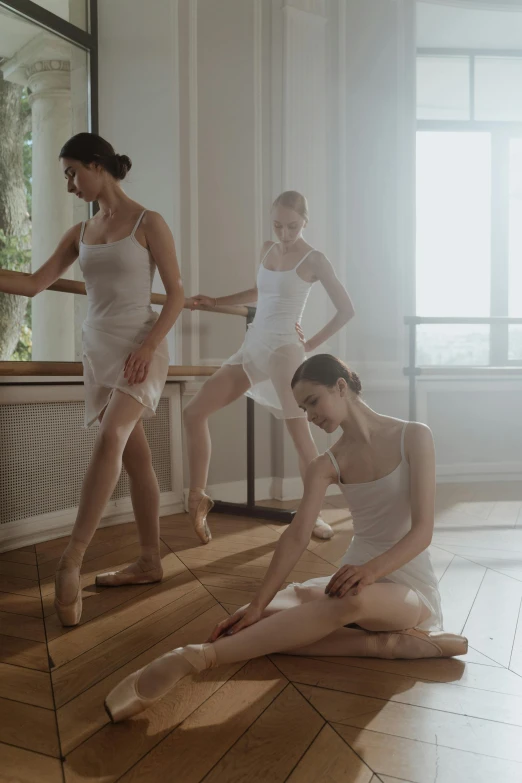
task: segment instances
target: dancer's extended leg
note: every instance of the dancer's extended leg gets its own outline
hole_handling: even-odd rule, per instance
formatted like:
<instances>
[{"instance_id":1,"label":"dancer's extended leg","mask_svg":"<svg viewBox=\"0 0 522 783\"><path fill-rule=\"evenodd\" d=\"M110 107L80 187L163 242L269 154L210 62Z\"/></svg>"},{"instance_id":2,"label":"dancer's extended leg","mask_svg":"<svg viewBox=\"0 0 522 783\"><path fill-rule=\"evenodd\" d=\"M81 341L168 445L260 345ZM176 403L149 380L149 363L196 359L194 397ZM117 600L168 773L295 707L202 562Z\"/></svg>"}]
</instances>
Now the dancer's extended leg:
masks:
<instances>
[{"instance_id":1,"label":"dancer's extended leg","mask_svg":"<svg viewBox=\"0 0 522 783\"><path fill-rule=\"evenodd\" d=\"M212 506L212 502L205 493L211 454L211 442L208 424L209 416L242 396L250 386L250 382L241 365L225 365L206 381L204 385L184 409L183 417L185 426L190 478L190 488L188 502L188 509L194 529L203 543L207 543L212 539L206 518Z\"/></svg>"},{"instance_id":2,"label":"dancer's extended leg","mask_svg":"<svg viewBox=\"0 0 522 783\"><path fill-rule=\"evenodd\" d=\"M81 592L79 588L80 569L84 553L97 528L104 509L117 483L121 470L123 450L132 431L143 413L143 406L131 396L115 390L108 405L96 439L92 456L83 482L77 518L69 542L59 562L56 577L56 608L62 622L68 626L78 623L81 610Z\"/></svg>"},{"instance_id":3,"label":"dancer's extended leg","mask_svg":"<svg viewBox=\"0 0 522 783\"><path fill-rule=\"evenodd\" d=\"M128 584L140 584L160 581L163 575L160 552L159 521L160 491L156 475L153 468L151 452L141 420L134 427L123 452L123 464L129 477L130 489L133 510L138 529L141 552L138 560L120 571L101 574L96 577L96 584L104 586L116 586Z\"/></svg>"}]
</instances>

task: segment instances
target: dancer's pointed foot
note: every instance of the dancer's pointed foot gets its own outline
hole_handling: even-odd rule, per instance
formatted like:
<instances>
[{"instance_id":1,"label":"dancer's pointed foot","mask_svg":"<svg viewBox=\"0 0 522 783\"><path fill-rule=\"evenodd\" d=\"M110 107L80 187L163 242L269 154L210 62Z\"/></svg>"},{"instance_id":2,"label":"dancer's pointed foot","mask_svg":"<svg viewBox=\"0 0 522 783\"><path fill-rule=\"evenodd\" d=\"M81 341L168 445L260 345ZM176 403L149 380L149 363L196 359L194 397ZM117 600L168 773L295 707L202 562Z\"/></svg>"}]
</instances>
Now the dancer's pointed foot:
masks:
<instances>
[{"instance_id":1,"label":"dancer's pointed foot","mask_svg":"<svg viewBox=\"0 0 522 783\"><path fill-rule=\"evenodd\" d=\"M163 579L163 569L160 562L156 563L145 562L141 557L139 560L123 569L118 571L102 573L96 576L95 582L97 586L114 586L147 584L159 582Z\"/></svg>"},{"instance_id":2,"label":"dancer's pointed foot","mask_svg":"<svg viewBox=\"0 0 522 783\"><path fill-rule=\"evenodd\" d=\"M82 592L80 578L80 572L82 556L68 555L64 554L60 560L58 566L55 576L55 594L54 607L58 617L62 625L67 627L76 625L80 622L82 610Z\"/></svg>"},{"instance_id":3,"label":"dancer's pointed foot","mask_svg":"<svg viewBox=\"0 0 522 783\"><path fill-rule=\"evenodd\" d=\"M334 531L331 526L327 523L320 517L318 517L314 526L312 533L317 538L325 540L332 538L334 534Z\"/></svg>"},{"instance_id":4,"label":"dancer's pointed foot","mask_svg":"<svg viewBox=\"0 0 522 783\"><path fill-rule=\"evenodd\" d=\"M428 632L418 629L409 629L404 631L394 632L368 632L367 648L369 657L392 659L410 659L452 657L466 654L468 649L468 642L465 636L443 632Z\"/></svg>"},{"instance_id":5,"label":"dancer's pointed foot","mask_svg":"<svg viewBox=\"0 0 522 783\"><path fill-rule=\"evenodd\" d=\"M188 507L188 513L196 533L203 544L207 544L213 539L207 521L207 516L214 504L211 498L201 490L189 490Z\"/></svg>"},{"instance_id":6,"label":"dancer's pointed foot","mask_svg":"<svg viewBox=\"0 0 522 783\"><path fill-rule=\"evenodd\" d=\"M162 697L187 675L198 673L215 665L215 660L212 645L208 644L200 644L178 648L156 659L146 666L122 680L109 694L105 701L105 708L113 723L125 720L146 710Z\"/></svg>"}]
</instances>

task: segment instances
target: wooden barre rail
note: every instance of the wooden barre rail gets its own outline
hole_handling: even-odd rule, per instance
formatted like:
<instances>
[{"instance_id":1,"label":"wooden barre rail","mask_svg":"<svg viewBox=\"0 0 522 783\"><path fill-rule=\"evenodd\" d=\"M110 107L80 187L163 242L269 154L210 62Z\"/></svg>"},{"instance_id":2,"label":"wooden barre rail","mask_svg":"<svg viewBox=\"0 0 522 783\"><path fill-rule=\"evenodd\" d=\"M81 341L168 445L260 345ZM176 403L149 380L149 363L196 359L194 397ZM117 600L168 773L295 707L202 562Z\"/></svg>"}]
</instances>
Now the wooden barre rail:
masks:
<instances>
[{"instance_id":1,"label":"wooden barre rail","mask_svg":"<svg viewBox=\"0 0 522 783\"><path fill-rule=\"evenodd\" d=\"M8 377L19 376L45 376L49 377L66 376L83 376L83 366L81 362L77 362L13 361L4 361L0 363L0 377L4 376ZM205 376L210 376L219 368L214 366L196 366L170 365L168 372L168 377Z\"/></svg>"},{"instance_id":2,"label":"wooden barre rail","mask_svg":"<svg viewBox=\"0 0 522 783\"><path fill-rule=\"evenodd\" d=\"M60 278L46 290L82 295L86 295L85 284L81 282L64 278ZM197 307L196 310L216 313L246 317L248 316L248 307L240 305L240 306ZM167 299L165 294L152 293L151 298L151 304L163 305ZM1 274L13 278L22 276L27 277L30 273L25 273L1 269ZM185 305L184 309L191 309L189 306Z\"/></svg>"}]
</instances>

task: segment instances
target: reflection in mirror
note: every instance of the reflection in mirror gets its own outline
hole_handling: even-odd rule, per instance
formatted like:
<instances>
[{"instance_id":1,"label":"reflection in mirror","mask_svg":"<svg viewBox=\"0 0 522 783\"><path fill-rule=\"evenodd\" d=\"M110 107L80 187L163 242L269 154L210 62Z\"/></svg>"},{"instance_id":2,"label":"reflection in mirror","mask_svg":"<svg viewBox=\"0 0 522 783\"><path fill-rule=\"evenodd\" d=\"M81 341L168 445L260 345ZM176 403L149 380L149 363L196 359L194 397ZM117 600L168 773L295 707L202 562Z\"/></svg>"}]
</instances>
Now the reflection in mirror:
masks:
<instances>
[{"instance_id":1,"label":"reflection in mirror","mask_svg":"<svg viewBox=\"0 0 522 783\"><path fill-rule=\"evenodd\" d=\"M88 110L88 58L86 52L32 23L0 7L0 268L22 271L36 270L52 253L64 232L74 224L88 217L87 204L69 197L58 157L61 146L74 133L89 129ZM47 291L32 300L0 293L0 360L38 360L73 361L78 357L82 312L83 304L54 292ZM82 279L76 263L68 275L73 278Z\"/></svg>"}]
</instances>

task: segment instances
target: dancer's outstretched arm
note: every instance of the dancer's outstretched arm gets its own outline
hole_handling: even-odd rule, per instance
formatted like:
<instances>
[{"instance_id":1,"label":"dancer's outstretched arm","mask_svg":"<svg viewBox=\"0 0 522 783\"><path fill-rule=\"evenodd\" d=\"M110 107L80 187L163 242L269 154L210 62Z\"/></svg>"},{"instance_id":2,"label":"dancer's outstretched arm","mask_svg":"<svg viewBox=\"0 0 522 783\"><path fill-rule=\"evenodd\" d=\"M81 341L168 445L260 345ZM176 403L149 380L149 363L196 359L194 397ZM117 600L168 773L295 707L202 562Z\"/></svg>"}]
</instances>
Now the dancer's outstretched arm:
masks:
<instances>
[{"instance_id":1,"label":"dancer's outstretched arm","mask_svg":"<svg viewBox=\"0 0 522 783\"><path fill-rule=\"evenodd\" d=\"M216 627L209 640L213 641L233 627L234 633L259 620L265 609L280 589L309 543L312 531L320 511L328 486L337 481L330 459L325 455L320 455L309 464L304 482L304 493L297 512L291 524L280 537L269 567L261 586L248 608L239 610Z\"/></svg>"},{"instance_id":2,"label":"dancer's outstretched arm","mask_svg":"<svg viewBox=\"0 0 522 783\"><path fill-rule=\"evenodd\" d=\"M32 297L45 290L63 275L66 270L72 265L78 256L78 247L81 228L81 224L77 224L66 232L63 236L54 252L47 261L34 272L29 274L12 276L7 270L0 270L0 291L9 294Z\"/></svg>"},{"instance_id":3,"label":"dancer's outstretched arm","mask_svg":"<svg viewBox=\"0 0 522 783\"><path fill-rule=\"evenodd\" d=\"M185 299L185 307L190 307L190 309L209 308L213 308L219 306L252 304L258 301L258 292L257 285L251 288L231 295L217 297L213 297L201 294Z\"/></svg>"},{"instance_id":4,"label":"dancer's outstretched arm","mask_svg":"<svg viewBox=\"0 0 522 783\"><path fill-rule=\"evenodd\" d=\"M297 330L307 352L315 349L339 331L355 314L353 304L348 293L336 274L329 260L321 253L311 256L311 268L314 274L314 279L321 282L337 311L334 317L315 335L306 341L299 326Z\"/></svg>"}]
</instances>

